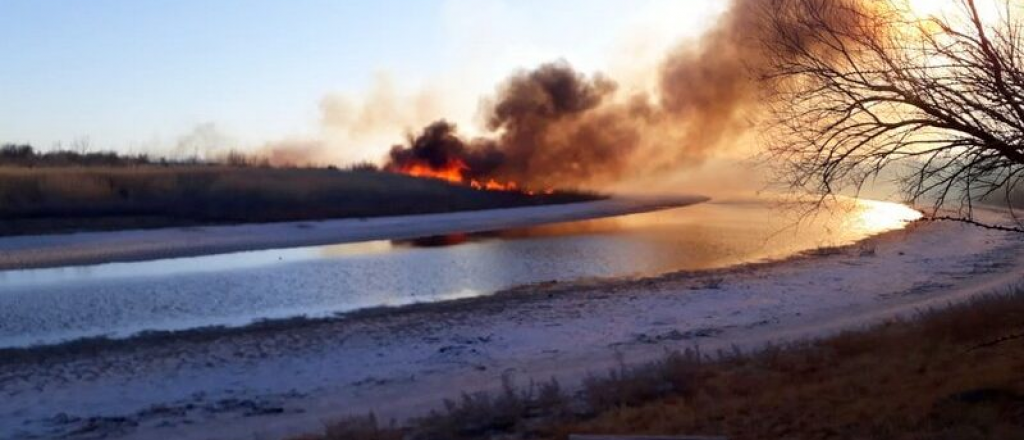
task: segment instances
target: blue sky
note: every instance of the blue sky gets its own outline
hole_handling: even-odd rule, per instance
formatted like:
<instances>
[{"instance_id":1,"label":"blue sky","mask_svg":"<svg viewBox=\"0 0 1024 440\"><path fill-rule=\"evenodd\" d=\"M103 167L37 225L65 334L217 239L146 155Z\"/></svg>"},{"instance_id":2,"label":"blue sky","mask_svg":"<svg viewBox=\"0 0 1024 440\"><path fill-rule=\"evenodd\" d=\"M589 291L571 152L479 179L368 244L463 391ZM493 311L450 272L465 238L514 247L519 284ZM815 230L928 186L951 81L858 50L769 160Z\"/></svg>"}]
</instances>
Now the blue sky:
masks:
<instances>
[{"instance_id":1,"label":"blue sky","mask_svg":"<svg viewBox=\"0 0 1024 440\"><path fill-rule=\"evenodd\" d=\"M458 82L462 109L471 107L476 97L510 71L560 57L584 69L606 70L631 34L658 26L668 29L654 36L693 34L720 0L556 0L337 0L217 0L0 0L0 27L5 30L0 45L0 141L29 142L42 147L87 136L95 147L121 149L171 143L197 125L212 123L241 145L255 145L281 138L317 136L320 102L331 94L359 94L383 74L400 88L412 90L428 85ZM678 23L663 16L671 12L679 16Z\"/></svg>"}]
</instances>

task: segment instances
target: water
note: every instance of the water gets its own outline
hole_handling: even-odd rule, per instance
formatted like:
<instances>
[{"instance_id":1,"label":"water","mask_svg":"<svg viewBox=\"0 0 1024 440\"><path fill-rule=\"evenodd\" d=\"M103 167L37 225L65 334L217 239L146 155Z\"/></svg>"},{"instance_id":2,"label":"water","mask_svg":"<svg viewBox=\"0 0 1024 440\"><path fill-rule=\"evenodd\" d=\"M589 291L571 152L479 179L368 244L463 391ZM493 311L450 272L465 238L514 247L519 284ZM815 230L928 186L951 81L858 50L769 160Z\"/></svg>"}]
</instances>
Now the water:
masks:
<instances>
[{"instance_id":1,"label":"water","mask_svg":"<svg viewBox=\"0 0 1024 440\"><path fill-rule=\"evenodd\" d=\"M257 320L305 316L323 316L377 306L390 306L477 296L520 284L597 277L651 275L679 270L716 268L744 263L783 258L818 247L848 244L878 233L900 228L917 213L901 205L880 202L858 201L845 208L797 222L794 211L757 203L712 203L653 213L467 236L457 235L408 241L384 241L264 251L132 263L0 272L0 347L44 344L91 336L123 337L145 330L176 330L215 325L243 325Z\"/></svg>"}]
</instances>

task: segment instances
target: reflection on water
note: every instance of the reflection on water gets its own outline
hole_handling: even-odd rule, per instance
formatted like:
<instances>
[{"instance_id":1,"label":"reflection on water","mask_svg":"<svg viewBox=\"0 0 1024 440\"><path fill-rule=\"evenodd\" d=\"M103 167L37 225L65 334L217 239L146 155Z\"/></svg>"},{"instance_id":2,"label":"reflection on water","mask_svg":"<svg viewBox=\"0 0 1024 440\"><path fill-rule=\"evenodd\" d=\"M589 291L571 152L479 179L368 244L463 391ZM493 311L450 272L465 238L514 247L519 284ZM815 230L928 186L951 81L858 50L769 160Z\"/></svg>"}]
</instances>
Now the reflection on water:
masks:
<instances>
[{"instance_id":1,"label":"reflection on water","mask_svg":"<svg viewBox=\"0 0 1024 440\"><path fill-rule=\"evenodd\" d=\"M378 254L388 252L393 249L392 242L385 240L373 241L322 246L311 248L303 248L293 249L307 257L315 257L319 256L327 258ZM312 254L309 250L315 250Z\"/></svg>"},{"instance_id":2,"label":"reflection on water","mask_svg":"<svg viewBox=\"0 0 1024 440\"><path fill-rule=\"evenodd\" d=\"M858 230L862 233L874 233L874 231L884 231L902 228L907 222L919 219L923 216L919 212L906 207L905 205L867 200L857 200L859 209L855 209L856 215L852 216L852 223L851 228Z\"/></svg>"},{"instance_id":3,"label":"reflection on water","mask_svg":"<svg viewBox=\"0 0 1024 440\"><path fill-rule=\"evenodd\" d=\"M0 272L0 347L106 334L122 336L149 329L179 329L210 325L243 325L255 319L326 315L370 307L436 301L482 295L518 284L597 277L657 274L675 270L712 268L785 257L814 248L847 244L874 234L899 228L920 214L901 205L867 201L850 201L807 216L807 208L795 204L789 209L757 203L711 203L665 211L598 220L476 234L263 251L135 263L111 264L83 267Z\"/></svg>"},{"instance_id":4,"label":"reflection on water","mask_svg":"<svg viewBox=\"0 0 1024 440\"><path fill-rule=\"evenodd\" d=\"M445 235L423 237L406 240L392 240L393 244L399 246L421 247L423 248L452 246L462 244L467 242L472 238L476 238L477 242L481 238L494 234L483 233L470 235L465 233L457 233Z\"/></svg>"},{"instance_id":5,"label":"reflection on water","mask_svg":"<svg viewBox=\"0 0 1024 440\"><path fill-rule=\"evenodd\" d=\"M919 212L900 204L867 200L843 199L832 202L821 209L811 210L809 205L767 205L755 202L710 203L673 210L611 218L471 234L457 234L391 241L395 247L440 247L500 240L534 239L554 237L565 239L578 236L599 237L612 240L626 236L631 240L643 242L643 252L651 256L644 267L633 264L634 272L623 272L619 275L652 275L669 271L718 268L751 262L783 258L815 248L846 245L876 234L901 228L907 223L922 217Z\"/></svg>"}]
</instances>

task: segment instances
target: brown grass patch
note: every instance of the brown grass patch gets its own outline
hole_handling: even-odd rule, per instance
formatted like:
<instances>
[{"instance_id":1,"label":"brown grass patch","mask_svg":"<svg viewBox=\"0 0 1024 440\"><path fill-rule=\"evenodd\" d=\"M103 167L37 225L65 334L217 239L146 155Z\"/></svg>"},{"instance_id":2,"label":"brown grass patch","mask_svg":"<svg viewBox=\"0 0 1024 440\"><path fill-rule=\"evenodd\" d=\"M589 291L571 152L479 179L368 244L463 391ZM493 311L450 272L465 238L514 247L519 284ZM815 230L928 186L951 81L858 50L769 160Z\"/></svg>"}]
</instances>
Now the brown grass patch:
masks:
<instances>
[{"instance_id":1,"label":"brown grass patch","mask_svg":"<svg viewBox=\"0 0 1024 440\"><path fill-rule=\"evenodd\" d=\"M505 391L496 396L470 396L446 404L446 410L412 422L401 428L373 426L394 438L417 439L522 438L566 439L570 433L682 435L725 435L732 439L1024 439L1024 291L928 312L909 322L893 322L867 331L853 332L798 346L769 348L754 354L725 354L713 360L694 351L670 356L658 363L639 367L621 367L606 375L590 377L579 392L569 396L556 387L544 393L517 391L506 384ZM363 438L340 422L326 436L308 437L314 439L341 440Z\"/></svg>"},{"instance_id":2,"label":"brown grass patch","mask_svg":"<svg viewBox=\"0 0 1024 440\"><path fill-rule=\"evenodd\" d=\"M515 192L480 191L439 181L364 170L341 170L306 168L259 168L199 165L112 167L0 167L0 235L52 232L229 223L286 221L431 213L594 200L596 196L574 193L531 196Z\"/></svg>"}]
</instances>

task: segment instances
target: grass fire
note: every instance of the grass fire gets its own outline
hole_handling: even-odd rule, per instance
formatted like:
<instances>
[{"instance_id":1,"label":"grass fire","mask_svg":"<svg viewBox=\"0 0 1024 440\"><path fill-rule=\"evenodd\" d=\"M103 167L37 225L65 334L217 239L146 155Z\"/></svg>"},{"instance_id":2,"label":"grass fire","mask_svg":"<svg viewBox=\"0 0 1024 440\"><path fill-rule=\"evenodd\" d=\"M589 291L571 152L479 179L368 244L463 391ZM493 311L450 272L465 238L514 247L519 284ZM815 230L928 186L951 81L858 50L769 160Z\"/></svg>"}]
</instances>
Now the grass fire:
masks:
<instances>
[{"instance_id":1,"label":"grass fire","mask_svg":"<svg viewBox=\"0 0 1024 440\"><path fill-rule=\"evenodd\" d=\"M1024 0L445 0L205 2L201 0L60 2L0 0L0 93L6 105L0 108L0 440L431 440L545 440L683 438L746 440L886 439L1024 439L1024 116Z\"/></svg>"},{"instance_id":2,"label":"grass fire","mask_svg":"<svg viewBox=\"0 0 1024 440\"><path fill-rule=\"evenodd\" d=\"M499 171L507 155L495 149L493 144L483 141L468 145L457 136L455 126L445 121L439 121L429 126L418 136L410 139L409 146L396 146L392 148L385 170L410 176L442 180L455 184L466 185L479 190L517 192L532 195L540 193L553 194L554 188L539 189L524 185L512 180L502 180L492 175Z\"/></svg>"}]
</instances>

